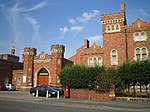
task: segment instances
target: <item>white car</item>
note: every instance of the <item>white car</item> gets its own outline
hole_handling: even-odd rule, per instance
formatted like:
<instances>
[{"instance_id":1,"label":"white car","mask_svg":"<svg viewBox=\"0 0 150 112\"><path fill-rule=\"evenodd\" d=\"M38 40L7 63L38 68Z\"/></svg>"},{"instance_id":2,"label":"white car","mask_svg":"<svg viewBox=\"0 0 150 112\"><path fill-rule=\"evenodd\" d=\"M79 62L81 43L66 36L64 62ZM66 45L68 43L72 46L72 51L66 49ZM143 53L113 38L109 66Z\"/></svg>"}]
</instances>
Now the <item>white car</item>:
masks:
<instances>
[{"instance_id":1,"label":"white car","mask_svg":"<svg viewBox=\"0 0 150 112\"><path fill-rule=\"evenodd\" d=\"M16 89L15 85L11 84L6 84L6 89L9 90L15 91Z\"/></svg>"}]
</instances>

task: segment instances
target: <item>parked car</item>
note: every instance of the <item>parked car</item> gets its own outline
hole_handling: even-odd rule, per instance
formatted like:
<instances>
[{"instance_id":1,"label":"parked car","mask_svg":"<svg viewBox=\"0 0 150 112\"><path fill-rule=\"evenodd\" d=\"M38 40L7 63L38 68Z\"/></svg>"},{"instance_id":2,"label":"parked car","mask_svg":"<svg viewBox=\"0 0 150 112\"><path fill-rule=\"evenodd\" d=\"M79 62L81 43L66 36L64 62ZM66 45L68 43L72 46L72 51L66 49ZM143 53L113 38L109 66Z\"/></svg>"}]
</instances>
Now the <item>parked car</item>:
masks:
<instances>
[{"instance_id":1,"label":"parked car","mask_svg":"<svg viewBox=\"0 0 150 112\"><path fill-rule=\"evenodd\" d=\"M48 90L48 97L57 97L57 92L59 92L55 89L49 86L37 86L30 89L30 94L33 94L31 95L36 96L37 92L38 89L38 96L45 96L45 98Z\"/></svg>"},{"instance_id":2,"label":"parked car","mask_svg":"<svg viewBox=\"0 0 150 112\"><path fill-rule=\"evenodd\" d=\"M64 88L62 87L58 87L50 86L53 88L57 90L58 92L59 90L59 95L62 96L64 95Z\"/></svg>"},{"instance_id":3,"label":"parked car","mask_svg":"<svg viewBox=\"0 0 150 112\"><path fill-rule=\"evenodd\" d=\"M0 90L6 90L6 86L4 85L0 85Z\"/></svg>"},{"instance_id":4,"label":"parked car","mask_svg":"<svg viewBox=\"0 0 150 112\"><path fill-rule=\"evenodd\" d=\"M16 91L14 90L16 90L16 86L13 84L6 84L5 87L6 85L6 90Z\"/></svg>"}]
</instances>

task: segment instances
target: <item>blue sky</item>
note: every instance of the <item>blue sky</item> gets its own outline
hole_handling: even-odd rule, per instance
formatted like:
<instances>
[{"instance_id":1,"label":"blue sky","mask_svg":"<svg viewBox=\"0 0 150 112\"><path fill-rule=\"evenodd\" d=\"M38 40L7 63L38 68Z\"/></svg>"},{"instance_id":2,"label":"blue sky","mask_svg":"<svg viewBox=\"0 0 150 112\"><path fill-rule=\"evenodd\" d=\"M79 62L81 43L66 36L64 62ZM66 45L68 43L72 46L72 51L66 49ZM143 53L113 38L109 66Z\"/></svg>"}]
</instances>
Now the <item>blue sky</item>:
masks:
<instances>
[{"instance_id":1,"label":"blue sky","mask_svg":"<svg viewBox=\"0 0 150 112\"><path fill-rule=\"evenodd\" d=\"M76 49L83 45L83 39L89 39L91 46L93 42L97 42L102 47L102 26L100 20L100 15L105 14L112 13L120 11L120 3L125 1L126 7L127 24L130 25L134 22L136 18L141 17L144 21L150 22L150 0L0 0L0 53L10 53L10 49L12 44L14 44L16 48L16 55L21 56L25 47L32 47L37 48L38 55L42 50L49 54L50 54L50 46L54 44L60 44L65 45L65 57L68 58L74 54Z\"/></svg>"}]
</instances>

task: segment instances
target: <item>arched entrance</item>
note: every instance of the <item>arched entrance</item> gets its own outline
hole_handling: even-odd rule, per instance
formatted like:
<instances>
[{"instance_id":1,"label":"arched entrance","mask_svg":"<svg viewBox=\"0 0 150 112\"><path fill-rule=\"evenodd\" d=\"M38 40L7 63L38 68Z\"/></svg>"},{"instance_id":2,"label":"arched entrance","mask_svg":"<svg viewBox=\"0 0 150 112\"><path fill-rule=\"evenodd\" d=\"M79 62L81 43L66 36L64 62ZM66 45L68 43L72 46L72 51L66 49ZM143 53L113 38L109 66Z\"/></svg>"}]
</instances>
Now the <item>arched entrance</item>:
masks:
<instances>
[{"instance_id":1,"label":"arched entrance","mask_svg":"<svg viewBox=\"0 0 150 112\"><path fill-rule=\"evenodd\" d=\"M48 85L49 83L49 75L48 71L44 68L42 68L38 73L37 81L37 85Z\"/></svg>"}]
</instances>

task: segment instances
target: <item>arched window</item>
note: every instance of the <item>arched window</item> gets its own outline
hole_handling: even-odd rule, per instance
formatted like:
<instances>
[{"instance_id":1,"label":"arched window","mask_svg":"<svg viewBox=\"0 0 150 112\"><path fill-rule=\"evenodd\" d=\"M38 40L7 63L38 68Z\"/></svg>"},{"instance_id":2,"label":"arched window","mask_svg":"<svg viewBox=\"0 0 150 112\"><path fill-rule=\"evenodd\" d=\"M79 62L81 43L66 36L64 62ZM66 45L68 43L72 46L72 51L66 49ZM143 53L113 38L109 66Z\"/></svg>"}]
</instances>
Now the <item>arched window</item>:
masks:
<instances>
[{"instance_id":1,"label":"arched window","mask_svg":"<svg viewBox=\"0 0 150 112\"><path fill-rule=\"evenodd\" d=\"M138 61L146 60L148 56L146 55L148 55L147 52L148 52L146 48L136 48L135 51L135 60Z\"/></svg>"},{"instance_id":2,"label":"arched window","mask_svg":"<svg viewBox=\"0 0 150 112\"><path fill-rule=\"evenodd\" d=\"M107 27L107 31L109 32L111 30L109 24Z\"/></svg>"},{"instance_id":3,"label":"arched window","mask_svg":"<svg viewBox=\"0 0 150 112\"><path fill-rule=\"evenodd\" d=\"M138 47L136 50L136 60L140 60L140 49Z\"/></svg>"},{"instance_id":4,"label":"arched window","mask_svg":"<svg viewBox=\"0 0 150 112\"><path fill-rule=\"evenodd\" d=\"M142 48L142 60L146 60L147 58L147 52L146 48Z\"/></svg>"},{"instance_id":5,"label":"arched window","mask_svg":"<svg viewBox=\"0 0 150 112\"><path fill-rule=\"evenodd\" d=\"M87 64L91 66L92 64L93 66L92 58L89 58L89 63Z\"/></svg>"},{"instance_id":6,"label":"arched window","mask_svg":"<svg viewBox=\"0 0 150 112\"><path fill-rule=\"evenodd\" d=\"M118 31L120 29L118 24L117 26L116 24L116 30Z\"/></svg>"},{"instance_id":7,"label":"arched window","mask_svg":"<svg viewBox=\"0 0 150 112\"><path fill-rule=\"evenodd\" d=\"M114 24L110 25L107 25L106 28L106 32L111 33L112 32L116 32L120 31L120 25L118 24Z\"/></svg>"},{"instance_id":8,"label":"arched window","mask_svg":"<svg viewBox=\"0 0 150 112\"><path fill-rule=\"evenodd\" d=\"M145 41L147 39L146 32L135 32L134 35L134 41Z\"/></svg>"},{"instance_id":9,"label":"arched window","mask_svg":"<svg viewBox=\"0 0 150 112\"><path fill-rule=\"evenodd\" d=\"M39 71L38 75L41 76L45 76L49 75L48 71L44 68L43 68Z\"/></svg>"},{"instance_id":10,"label":"arched window","mask_svg":"<svg viewBox=\"0 0 150 112\"><path fill-rule=\"evenodd\" d=\"M141 37L141 41L145 40L146 39L146 35L145 32L141 32L141 36L139 37Z\"/></svg>"},{"instance_id":11,"label":"arched window","mask_svg":"<svg viewBox=\"0 0 150 112\"><path fill-rule=\"evenodd\" d=\"M139 33L138 32L134 34L134 41L139 41Z\"/></svg>"},{"instance_id":12,"label":"arched window","mask_svg":"<svg viewBox=\"0 0 150 112\"><path fill-rule=\"evenodd\" d=\"M100 57L98 57L98 65L101 66L102 66L102 58Z\"/></svg>"},{"instance_id":13,"label":"arched window","mask_svg":"<svg viewBox=\"0 0 150 112\"><path fill-rule=\"evenodd\" d=\"M118 64L117 59L118 61L117 56L117 51L116 50L112 50L111 53L111 65L117 65Z\"/></svg>"},{"instance_id":14,"label":"arched window","mask_svg":"<svg viewBox=\"0 0 150 112\"><path fill-rule=\"evenodd\" d=\"M113 24L112 26L112 30L115 30L115 28Z\"/></svg>"}]
</instances>

